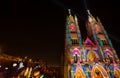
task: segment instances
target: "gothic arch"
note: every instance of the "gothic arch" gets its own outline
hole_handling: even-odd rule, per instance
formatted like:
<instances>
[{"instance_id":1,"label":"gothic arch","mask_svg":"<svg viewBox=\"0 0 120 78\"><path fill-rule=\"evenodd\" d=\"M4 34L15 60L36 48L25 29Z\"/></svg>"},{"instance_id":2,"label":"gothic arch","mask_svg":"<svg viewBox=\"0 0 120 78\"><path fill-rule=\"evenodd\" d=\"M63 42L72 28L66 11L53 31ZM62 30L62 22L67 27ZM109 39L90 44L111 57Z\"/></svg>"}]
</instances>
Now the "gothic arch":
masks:
<instances>
[{"instance_id":1,"label":"gothic arch","mask_svg":"<svg viewBox=\"0 0 120 78\"><path fill-rule=\"evenodd\" d=\"M107 55L109 55L111 58L113 56L113 52L109 49L106 49L105 51Z\"/></svg>"},{"instance_id":2,"label":"gothic arch","mask_svg":"<svg viewBox=\"0 0 120 78\"><path fill-rule=\"evenodd\" d=\"M80 69L77 69L75 74L75 78L86 78L86 76L84 72L79 68Z\"/></svg>"},{"instance_id":3,"label":"gothic arch","mask_svg":"<svg viewBox=\"0 0 120 78\"><path fill-rule=\"evenodd\" d=\"M99 57L96 52L92 51L89 51L87 55L87 59L91 61L93 61L97 58L99 58Z\"/></svg>"},{"instance_id":4,"label":"gothic arch","mask_svg":"<svg viewBox=\"0 0 120 78\"><path fill-rule=\"evenodd\" d=\"M116 68L114 70L114 78L120 78L120 69Z\"/></svg>"},{"instance_id":5,"label":"gothic arch","mask_svg":"<svg viewBox=\"0 0 120 78\"><path fill-rule=\"evenodd\" d=\"M109 77L106 71L101 65L97 64L94 66L93 65L92 72L92 78L109 78Z\"/></svg>"}]
</instances>

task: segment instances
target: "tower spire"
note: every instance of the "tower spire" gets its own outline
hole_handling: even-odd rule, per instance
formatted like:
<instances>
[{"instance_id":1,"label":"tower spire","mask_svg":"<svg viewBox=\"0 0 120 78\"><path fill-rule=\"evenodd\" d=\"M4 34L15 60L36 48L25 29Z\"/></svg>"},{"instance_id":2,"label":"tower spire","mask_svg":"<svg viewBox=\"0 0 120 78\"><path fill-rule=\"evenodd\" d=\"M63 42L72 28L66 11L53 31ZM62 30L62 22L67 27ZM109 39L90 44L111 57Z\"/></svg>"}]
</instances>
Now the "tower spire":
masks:
<instances>
[{"instance_id":1,"label":"tower spire","mask_svg":"<svg viewBox=\"0 0 120 78\"><path fill-rule=\"evenodd\" d=\"M71 15L71 9L68 9L69 15Z\"/></svg>"},{"instance_id":2,"label":"tower spire","mask_svg":"<svg viewBox=\"0 0 120 78\"><path fill-rule=\"evenodd\" d=\"M91 16L90 10L87 9L88 16L89 14Z\"/></svg>"}]
</instances>

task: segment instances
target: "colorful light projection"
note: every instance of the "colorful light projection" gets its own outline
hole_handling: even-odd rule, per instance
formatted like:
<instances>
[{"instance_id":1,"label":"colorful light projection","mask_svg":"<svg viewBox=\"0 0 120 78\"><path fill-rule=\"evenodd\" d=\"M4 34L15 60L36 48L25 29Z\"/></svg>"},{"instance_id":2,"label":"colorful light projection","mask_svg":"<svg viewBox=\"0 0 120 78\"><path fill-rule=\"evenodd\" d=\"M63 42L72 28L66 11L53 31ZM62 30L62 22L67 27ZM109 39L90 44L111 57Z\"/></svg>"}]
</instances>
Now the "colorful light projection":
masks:
<instances>
[{"instance_id":1,"label":"colorful light projection","mask_svg":"<svg viewBox=\"0 0 120 78\"><path fill-rule=\"evenodd\" d=\"M115 78L120 78L120 74L119 76L120 72L120 69L116 68L114 70L114 74Z\"/></svg>"},{"instance_id":2,"label":"colorful light projection","mask_svg":"<svg viewBox=\"0 0 120 78\"><path fill-rule=\"evenodd\" d=\"M65 70L64 74L64 78L120 78L120 74L119 76L120 70L120 61L115 59L119 59L113 47L110 39L109 39L107 34L102 24L98 18L97 22L96 20L90 13L88 9L88 23L87 21L86 26L88 33L87 31L88 36L86 40L84 41L85 42L81 41L81 34L79 30L79 27L76 19L75 21L73 17L70 12L69 15L70 13L68 20L67 19L66 32L66 44L67 44L68 41L69 45L64 46L66 47L66 52L69 54L65 54L65 58L66 57L69 59L65 59L64 66L64 70ZM78 40L80 44L81 45L73 45ZM66 72L66 70L67 68L68 72ZM72 40L72 39L76 39L77 40ZM76 36L77 34L77 38ZM72 43L73 41L73 44Z\"/></svg>"},{"instance_id":3,"label":"colorful light projection","mask_svg":"<svg viewBox=\"0 0 120 78\"><path fill-rule=\"evenodd\" d=\"M76 31L75 25L72 23L71 22L70 29L72 31Z\"/></svg>"},{"instance_id":4,"label":"colorful light projection","mask_svg":"<svg viewBox=\"0 0 120 78\"><path fill-rule=\"evenodd\" d=\"M76 53L79 57L80 53L80 50L78 48L74 48L73 51L74 56Z\"/></svg>"},{"instance_id":5,"label":"colorful light projection","mask_svg":"<svg viewBox=\"0 0 120 78\"><path fill-rule=\"evenodd\" d=\"M95 46L95 45L87 36L87 38L84 43L86 46L93 45L91 46Z\"/></svg>"},{"instance_id":6,"label":"colorful light projection","mask_svg":"<svg viewBox=\"0 0 120 78\"><path fill-rule=\"evenodd\" d=\"M113 57L113 54L111 50L107 49L105 51L107 55L110 55L108 56Z\"/></svg>"},{"instance_id":7,"label":"colorful light projection","mask_svg":"<svg viewBox=\"0 0 120 78\"><path fill-rule=\"evenodd\" d=\"M92 71L92 77L95 78L109 78L109 77L106 70L101 66L101 65L97 64L93 66Z\"/></svg>"},{"instance_id":8,"label":"colorful light projection","mask_svg":"<svg viewBox=\"0 0 120 78\"><path fill-rule=\"evenodd\" d=\"M78 61L80 56L80 52L79 48L73 48L75 49L70 49L71 55L71 59L70 60L71 64L77 63L77 61Z\"/></svg>"},{"instance_id":9,"label":"colorful light projection","mask_svg":"<svg viewBox=\"0 0 120 78\"><path fill-rule=\"evenodd\" d=\"M74 78L86 78L86 77L83 71L80 70L82 69L78 69L76 72L75 76L77 76Z\"/></svg>"},{"instance_id":10,"label":"colorful light projection","mask_svg":"<svg viewBox=\"0 0 120 78\"><path fill-rule=\"evenodd\" d=\"M74 63L77 63L78 59L79 61L78 57L80 56L80 52L79 49L75 48L74 47L73 53L74 59Z\"/></svg>"},{"instance_id":11,"label":"colorful light projection","mask_svg":"<svg viewBox=\"0 0 120 78\"><path fill-rule=\"evenodd\" d=\"M78 61L75 72L75 78L86 78L86 76L82 68L82 67Z\"/></svg>"},{"instance_id":12,"label":"colorful light projection","mask_svg":"<svg viewBox=\"0 0 120 78\"><path fill-rule=\"evenodd\" d=\"M97 51L93 50L91 50L89 51L88 49L87 53L87 57L89 61L97 62L99 59L99 54L98 56Z\"/></svg>"},{"instance_id":13,"label":"colorful light projection","mask_svg":"<svg viewBox=\"0 0 120 78\"><path fill-rule=\"evenodd\" d=\"M95 29L97 32L101 31L100 25L99 27L96 23L95 28Z\"/></svg>"}]
</instances>

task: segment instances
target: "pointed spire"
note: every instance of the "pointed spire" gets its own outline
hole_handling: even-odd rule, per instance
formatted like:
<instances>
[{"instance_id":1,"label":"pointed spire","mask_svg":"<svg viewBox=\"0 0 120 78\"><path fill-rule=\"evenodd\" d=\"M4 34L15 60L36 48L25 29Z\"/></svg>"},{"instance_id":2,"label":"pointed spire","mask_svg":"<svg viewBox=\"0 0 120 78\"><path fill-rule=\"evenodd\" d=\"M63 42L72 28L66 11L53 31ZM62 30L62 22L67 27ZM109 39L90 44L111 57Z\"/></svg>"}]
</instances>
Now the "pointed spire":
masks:
<instances>
[{"instance_id":1,"label":"pointed spire","mask_svg":"<svg viewBox=\"0 0 120 78\"><path fill-rule=\"evenodd\" d=\"M92 22L92 19L89 15L88 17L88 21L91 22Z\"/></svg>"},{"instance_id":2,"label":"pointed spire","mask_svg":"<svg viewBox=\"0 0 120 78\"><path fill-rule=\"evenodd\" d=\"M75 21L78 21L77 17L78 16L74 15L75 17Z\"/></svg>"},{"instance_id":3,"label":"pointed spire","mask_svg":"<svg viewBox=\"0 0 120 78\"><path fill-rule=\"evenodd\" d=\"M71 9L68 9L69 15L71 15Z\"/></svg>"},{"instance_id":4,"label":"pointed spire","mask_svg":"<svg viewBox=\"0 0 120 78\"><path fill-rule=\"evenodd\" d=\"M100 17L97 17L97 21L100 23L101 23L100 19L98 18Z\"/></svg>"},{"instance_id":5,"label":"pointed spire","mask_svg":"<svg viewBox=\"0 0 120 78\"><path fill-rule=\"evenodd\" d=\"M70 22L74 22L75 21L73 15L72 17L71 11L72 10L68 9L69 14L69 18Z\"/></svg>"},{"instance_id":6,"label":"pointed spire","mask_svg":"<svg viewBox=\"0 0 120 78\"><path fill-rule=\"evenodd\" d=\"M78 25L78 20L76 15L74 15L76 24Z\"/></svg>"},{"instance_id":7,"label":"pointed spire","mask_svg":"<svg viewBox=\"0 0 120 78\"><path fill-rule=\"evenodd\" d=\"M90 10L87 10L88 15L91 16L92 16L90 12Z\"/></svg>"},{"instance_id":8,"label":"pointed spire","mask_svg":"<svg viewBox=\"0 0 120 78\"><path fill-rule=\"evenodd\" d=\"M95 18L92 16L92 19L95 24L97 22Z\"/></svg>"},{"instance_id":9,"label":"pointed spire","mask_svg":"<svg viewBox=\"0 0 120 78\"><path fill-rule=\"evenodd\" d=\"M88 18L89 22L94 22L95 24L96 20L92 15L90 12L90 10L86 10L88 15Z\"/></svg>"},{"instance_id":10,"label":"pointed spire","mask_svg":"<svg viewBox=\"0 0 120 78\"><path fill-rule=\"evenodd\" d=\"M89 22L92 22L92 16L89 10L87 8L86 12L87 10L88 18Z\"/></svg>"}]
</instances>

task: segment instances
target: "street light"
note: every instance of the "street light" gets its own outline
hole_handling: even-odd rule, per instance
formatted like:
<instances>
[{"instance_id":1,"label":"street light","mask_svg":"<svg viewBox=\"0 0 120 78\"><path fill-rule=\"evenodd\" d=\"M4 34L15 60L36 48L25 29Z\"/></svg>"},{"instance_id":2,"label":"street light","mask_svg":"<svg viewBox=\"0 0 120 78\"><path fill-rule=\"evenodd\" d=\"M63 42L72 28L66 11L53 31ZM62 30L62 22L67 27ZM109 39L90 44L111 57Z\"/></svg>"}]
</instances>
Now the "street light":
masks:
<instances>
[{"instance_id":1,"label":"street light","mask_svg":"<svg viewBox=\"0 0 120 78\"><path fill-rule=\"evenodd\" d=\"M17 65L17 63L13 63L13 67L16 67Z\"/></svg>"},{"instance_id":2,"label":"street light","mask_svg":"<svg viewBox=\"0 0 120 78\"><path fill-rule=\"evenodd\" d=\"M5 67L5 70L8 70L8 67Z\"/></svg>"}]
</instances>

